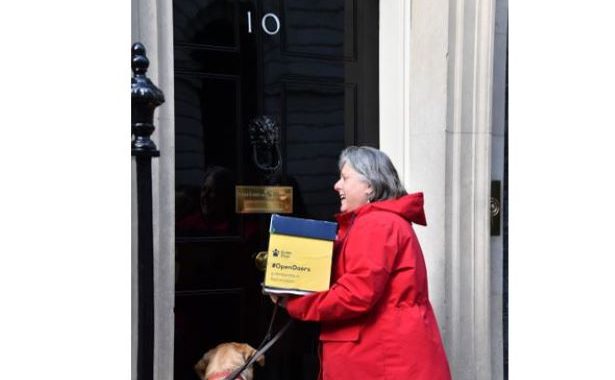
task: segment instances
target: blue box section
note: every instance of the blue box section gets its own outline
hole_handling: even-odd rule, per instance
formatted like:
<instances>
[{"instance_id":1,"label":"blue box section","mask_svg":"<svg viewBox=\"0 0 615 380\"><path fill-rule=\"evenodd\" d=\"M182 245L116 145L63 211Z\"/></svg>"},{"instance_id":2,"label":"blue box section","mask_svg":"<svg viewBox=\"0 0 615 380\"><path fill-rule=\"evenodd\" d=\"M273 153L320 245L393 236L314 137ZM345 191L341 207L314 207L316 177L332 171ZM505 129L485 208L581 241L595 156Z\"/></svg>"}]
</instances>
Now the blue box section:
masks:
<instances>
[{"instance_id":1,"label":"blue box section","mask_svg":"<svg viewBox=\"0 0 615 380\"><path fill-rule=\"evenodd\" d=\"M276 214L272 214L270 225L270 233L312 238L326 240L335 240L337 228L337 223L317 220L283 216Z\"/></svg>"}]
</instances>

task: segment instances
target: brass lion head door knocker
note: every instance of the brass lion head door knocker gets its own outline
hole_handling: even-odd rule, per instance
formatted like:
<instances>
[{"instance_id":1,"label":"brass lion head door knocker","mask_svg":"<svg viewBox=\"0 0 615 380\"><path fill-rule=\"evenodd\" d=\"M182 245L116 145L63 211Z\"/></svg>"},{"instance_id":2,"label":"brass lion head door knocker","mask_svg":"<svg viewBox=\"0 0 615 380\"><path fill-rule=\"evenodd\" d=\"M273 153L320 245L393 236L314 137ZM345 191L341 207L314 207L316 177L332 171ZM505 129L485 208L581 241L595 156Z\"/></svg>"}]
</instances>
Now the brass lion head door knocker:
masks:
<instances>
[{"instance_id":1,"label":"brass lion head door knocker","mask_svg":"<svg viewBox=\"0 0 615 380\"><path fill-rule=\"evenodd\" d=\"M252 158L255 165L269 179L273 177L281 167L282 160L279 143L279 127L277 122L273 117L266 115L263 115L253 118L249 123L249 131L250 141L252 148Z\"/></svg>"}]
</instances>

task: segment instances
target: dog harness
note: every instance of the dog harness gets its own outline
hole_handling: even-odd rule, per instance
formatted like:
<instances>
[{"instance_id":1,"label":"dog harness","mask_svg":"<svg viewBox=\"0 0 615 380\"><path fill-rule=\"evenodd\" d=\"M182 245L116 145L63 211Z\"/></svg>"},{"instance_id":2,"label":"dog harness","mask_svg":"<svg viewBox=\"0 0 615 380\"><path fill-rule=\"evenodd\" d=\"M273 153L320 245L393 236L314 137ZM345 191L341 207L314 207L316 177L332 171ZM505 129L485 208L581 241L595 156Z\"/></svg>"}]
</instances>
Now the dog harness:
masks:
<instances>
[{"instance_id":1,"label":"dog harness","mask_svg":"<svg viewBox=\"0 0 615 380\"><path fill-rule=\"evenodd\" d=\"M206 380L214 380L227 379L225 378L233 372L233 370L227 370L214 372L207 376ZM246 380L246 379L242 374L238 374L235 378L235 380Z\"/></svg>"},{"instance_id":2,"label":"dog harness","mask_svg":"<svg viewBox=\"0 0 615 380\"><path fill-rule=\"evenodd\" d=\"M271 332L276 315L277 309L278 309L279 299L278 299L275 304L271 319L269 325L268 330L264 338L256 352L249 358L243 366L235 370L226 377L225 376L224 380L237 380L238 377L242 380L247 380L240 376L242 372L256 361L258 357L262 356L284 333L291 325L293 321L292 319L288 320L288 321L272 339ZM206 380L215 380L209 378Z\"/></svg>"}]
</instances>

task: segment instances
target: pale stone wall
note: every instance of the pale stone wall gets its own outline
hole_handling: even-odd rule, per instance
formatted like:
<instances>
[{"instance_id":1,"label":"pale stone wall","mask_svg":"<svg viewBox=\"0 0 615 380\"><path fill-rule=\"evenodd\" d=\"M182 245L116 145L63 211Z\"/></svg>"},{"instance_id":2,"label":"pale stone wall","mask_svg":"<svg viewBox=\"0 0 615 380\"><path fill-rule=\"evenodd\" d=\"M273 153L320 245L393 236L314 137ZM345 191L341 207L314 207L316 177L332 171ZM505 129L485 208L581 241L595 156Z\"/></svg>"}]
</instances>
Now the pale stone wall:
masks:
<instances>
[{"instance_id":1,"label":"pale stone wall","mask_svg":"<svg viewBox=\"0 0 615 380\"><path fill-rule=\"evenodd\" d=\"M492 314L492 280L488 208L490 192L492 143L491 135L495 8L495 0L476 1L422 0L404 1L382 0L380 10L381 77L380 90L381 117L380 134L381 149L389 154L398 168L409 191L425 191L428 227L418 229L428 267L430 294L441 327L454 379L491 379L498 369L492 370L492 362L501 360L501 353L492 352L492 320L498 316Z\"/></svg>"},{"instance_id":2,"label":"pale stone wall","mask_svg":"<svg viewBox=\"0 0 615 380\"><path fill-rule=\"evenodd\" d=\"M493 180L500 180L502 184L502 193L504 184L504 151L506 92L506 60L508 0L496 0L494 55L493 96L492 159L491 174ZM500 219L500 235L491 237L491 248L490 253L491 261L491 345L493 354L492 367L492 379L502 379L504 371L503 364L503 303L503 226L502 219Z\"/></svg>"},{"instance_id":3,"label":"pale stone wall","mask_svg":"<svg viewBox=\"0 0 615 380\"><path fill-rule=\"evenodd\" d=\"M442 329L446 329L445 318L445 296L446 280L445 276L444 215L445 188L444 184L446 110L447 98L447 12L448 0L416 1L381 0L380 8L380 146L393 160L408 191L423 191L425 195L425 206L428 226L416 228L424 252L428 273L430 297Z\"/></svg>"}]
</instances>

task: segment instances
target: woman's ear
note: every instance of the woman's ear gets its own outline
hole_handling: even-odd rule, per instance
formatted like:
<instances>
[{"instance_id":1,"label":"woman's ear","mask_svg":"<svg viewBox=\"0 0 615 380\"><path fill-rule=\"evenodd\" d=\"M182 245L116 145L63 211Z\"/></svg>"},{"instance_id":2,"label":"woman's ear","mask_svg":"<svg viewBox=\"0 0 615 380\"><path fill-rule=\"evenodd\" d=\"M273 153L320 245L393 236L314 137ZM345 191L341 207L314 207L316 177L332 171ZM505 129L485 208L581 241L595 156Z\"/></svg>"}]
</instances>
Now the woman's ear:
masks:
<instances>
[{"instance_id":1,"label":"woman's ear","mask_svg":"<svg viewBox=\"0 0 615 380\"><path fill-rule=\"evenodd\" d=\"M366 197L368 202L371 202L373 200L374 196L374 191L371 185L370 184L366 192Z\"/></svg>"}]
</instances>

